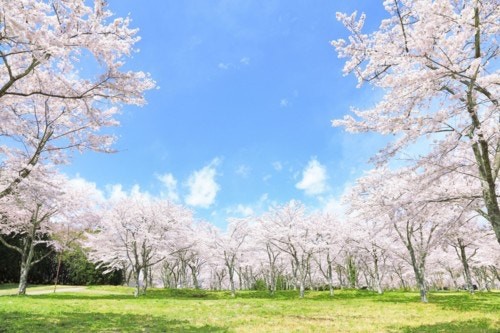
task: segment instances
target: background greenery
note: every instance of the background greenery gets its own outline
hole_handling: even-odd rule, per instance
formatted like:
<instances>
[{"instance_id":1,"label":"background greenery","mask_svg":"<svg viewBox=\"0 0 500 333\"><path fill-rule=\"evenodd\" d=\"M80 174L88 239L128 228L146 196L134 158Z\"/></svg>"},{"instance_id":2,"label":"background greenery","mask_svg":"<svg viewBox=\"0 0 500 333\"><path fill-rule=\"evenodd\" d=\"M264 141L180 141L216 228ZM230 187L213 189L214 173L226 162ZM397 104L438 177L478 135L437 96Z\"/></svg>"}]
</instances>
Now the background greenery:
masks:
<instances>
[{"instance_id":1,"label":"background greenery","mask_svg":"<svg viewBox=\"0 0 500 333\"><path fill-rule=\"evenodd\" d=\"M108 274L104 274L104 269L95 267L96 265L88 261L82 248L75 243L71 248L63 253L61 259L61 265L58 282L62 284L71 285L101 285L106 284L115 285L119 285L123 283L123 275L121 271L112 272ZM0 283L18 283L20 274L20 254L0 244ZM46 258L32 267L29 274L28 281L29 284L52 284L55 280L58 264L59 254L54 252ZM49 251L47 247L37 246L36 257L40 257L44 255ZM13 244L19 247L19 240L14 237L5 237L8 242Z\"/></svg>"}]
</instances>

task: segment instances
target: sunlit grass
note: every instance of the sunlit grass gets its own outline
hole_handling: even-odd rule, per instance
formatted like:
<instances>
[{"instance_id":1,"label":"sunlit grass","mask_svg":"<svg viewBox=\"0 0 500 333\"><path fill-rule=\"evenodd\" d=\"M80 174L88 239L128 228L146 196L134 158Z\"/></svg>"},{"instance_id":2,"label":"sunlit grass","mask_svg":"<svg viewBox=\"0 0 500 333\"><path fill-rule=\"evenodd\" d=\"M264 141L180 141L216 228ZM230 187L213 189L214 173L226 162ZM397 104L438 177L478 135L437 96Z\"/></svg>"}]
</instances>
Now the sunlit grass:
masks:
<instances>
[{"instance_id":1,"label":"sunlit grass","mask_svg":"<svg viewBox=\"0 0 500 333\"><path fill-rule=\"evenodd\" d=\"M500 331L500 293L478 293L472 296L464 292L432 293L429 304L420 304L418 293L389 292L379 295L366 291L343 290L337 292L332 299L327 292L308 292L305 299L298 299L296 291L279 292L272 298L266 292L254 291L239 292L236 298L231 298L228 292L215 292L192 290L173 290L151 289L145 297L133 298L133 288L103 286L99 287L88 287L84 291L27 296L0 296L0 332L203 332L474 332L491 333ZM9 289L0 288L3 293Z\"/></svg>"}]
</instances>

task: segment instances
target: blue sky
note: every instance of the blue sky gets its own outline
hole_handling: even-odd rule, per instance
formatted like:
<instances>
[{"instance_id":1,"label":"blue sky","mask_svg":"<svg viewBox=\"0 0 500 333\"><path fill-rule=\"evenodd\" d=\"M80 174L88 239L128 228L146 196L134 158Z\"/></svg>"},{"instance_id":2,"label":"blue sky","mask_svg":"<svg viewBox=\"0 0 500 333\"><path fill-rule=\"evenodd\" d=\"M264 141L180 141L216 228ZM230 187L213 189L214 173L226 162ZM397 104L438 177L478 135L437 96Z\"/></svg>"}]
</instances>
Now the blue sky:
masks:
<instances>
[{"instance_id":1,"label":"blue sky","mask_svg":"<svg viewBox=\"0 0 500 333\"><path fill-rule=\"evenodd\" d=\"M87 153L75 157L65 171L73 176L78 175L108 191L119 186L126 192L135 186L154 195L167 197L192 207L198 217L223 227L226 216L240 216L265 210L271 204L297 199L314 208L322 209L336 203L343 190L368 168L367 159L383 145L384 139L373 135L349 135L339 128L331 128L331 120L347 114L350 106L362 107L372 105L377 94L368 87L356 89L355 77L342 77L343 60L339 59L329 41L347 36L347 32L335 18L336 11L349 12L356 10L367 13L366 32L376 29L385 13L380 2L353 0L322 1L164 0L142 2L131 0L109 0L109 8L119 16L131 15L133 27L139 28L142 39L137 45L140 51L127 61L127 68L150 72L160 88L147 93L148 104L142 108L126 106L120 118L121 126L112 130L120 137L115 147L121 152L111 155Z\"/></svg>"}]
</instances>

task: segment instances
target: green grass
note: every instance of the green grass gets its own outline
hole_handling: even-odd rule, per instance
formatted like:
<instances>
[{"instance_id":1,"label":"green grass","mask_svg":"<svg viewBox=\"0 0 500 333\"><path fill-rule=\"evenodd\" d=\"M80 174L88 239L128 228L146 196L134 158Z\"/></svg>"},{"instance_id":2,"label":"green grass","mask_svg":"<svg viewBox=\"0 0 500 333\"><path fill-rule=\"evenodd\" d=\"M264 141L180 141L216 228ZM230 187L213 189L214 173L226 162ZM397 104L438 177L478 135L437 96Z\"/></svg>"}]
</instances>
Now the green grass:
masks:
<instances>
[{"instance_id":1,"label":"green grass","mask_svg":"<svg viewBox=\"0 0 500 333\"><path fill-rule=\"evenodd\" d=\"M133 288L101 286L87 288L78 292L49 293L29 296L30 291L35 289L29 288L27 296L0 296L0 332L241 332L404 332L408 333L425 332L462 332L485 333L500 332L500 292L469 294L462 292L431 293L429 304L420 304L418 293L404 292L388 292L381 296L367 291L356 291L350 290L338 291L332 299L327 292L308 292L305 299L297 299L297 292L280 292L273 298L265 292L239 292L236 298L232 299L228 292L215 292L191 290L173 290L151 289L145 297L133 298ZM15 292L12 286L0 286L0 293L7 294Z\"/></svg>"}]
</instances>

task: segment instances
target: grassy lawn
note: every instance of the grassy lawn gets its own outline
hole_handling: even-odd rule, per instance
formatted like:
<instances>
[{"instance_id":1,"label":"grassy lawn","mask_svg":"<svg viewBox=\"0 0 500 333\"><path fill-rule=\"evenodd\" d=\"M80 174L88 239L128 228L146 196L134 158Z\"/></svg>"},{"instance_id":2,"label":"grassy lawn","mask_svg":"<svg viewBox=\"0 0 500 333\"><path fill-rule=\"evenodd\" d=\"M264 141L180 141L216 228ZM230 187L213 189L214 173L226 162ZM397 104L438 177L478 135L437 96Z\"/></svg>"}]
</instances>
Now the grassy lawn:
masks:
<instances>
[{"instance_id":1,"label":"grassy lawn","mask_svg":"<svg viewBox=\"0 0 500 333\"><path fill-rule=\"evenodd\" d=\"M132 288L120 287L89 287L82 290L24 296L8 296L15 292L15 286L0 286L0 311L0 332L299 332L475 332L487 333L500 332L500 292L470 294L463 292L431 293L429 304L420 304L418 293L388 292L382 296L366 291L338 291L332 299L327 292L308 292L305 299L298 299L296 292L282 292L271 298L264 292L240 292L234 300L225 292L214 292L187 290L171 290L151 289L146 297L134 298ZM29 287L28 294L37 289ZM54 287L45 287L50 292Z\"/></svg>"}]
</instances>

